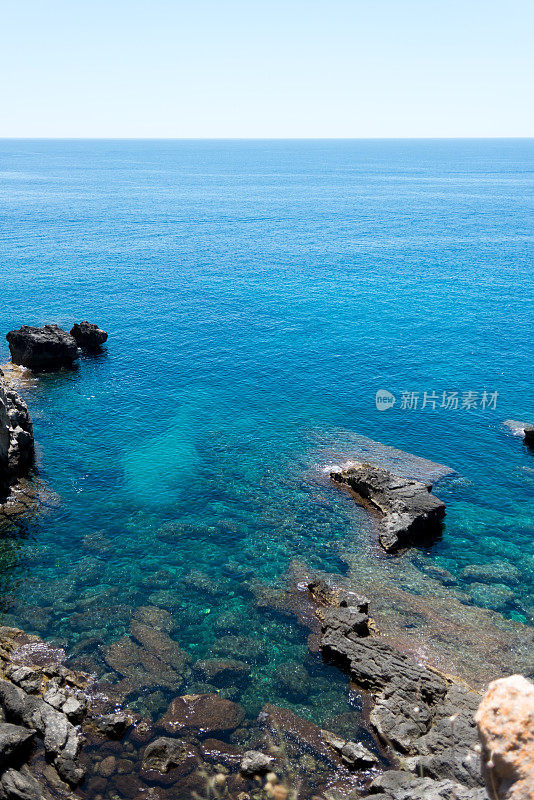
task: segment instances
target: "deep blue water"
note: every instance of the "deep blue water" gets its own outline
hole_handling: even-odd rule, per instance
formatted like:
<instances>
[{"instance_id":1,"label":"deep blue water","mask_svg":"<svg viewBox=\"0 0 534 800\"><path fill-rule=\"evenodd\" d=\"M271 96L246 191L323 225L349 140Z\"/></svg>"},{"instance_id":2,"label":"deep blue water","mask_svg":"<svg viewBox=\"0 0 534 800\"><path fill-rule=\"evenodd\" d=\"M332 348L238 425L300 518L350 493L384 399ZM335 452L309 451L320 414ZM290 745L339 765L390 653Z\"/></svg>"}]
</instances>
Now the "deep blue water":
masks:
<instances>
[{"instance_id":1,"label":"deep blue water","mask_svg":"<svg viewBox=\"0 0 534 800\"><path fill-rule=\"evenodd\" d=\"M270 584L296 559L314 568L343 572L342 550L368 541L363 515L345 495L330 487L321 470L338 458L352 455L359 434L452 467L458 475L435 489L448 504L444 536L425 556L451 572L472 599L528 624L534 616L534 457L502 424L507 418L533 420L532 335L533 310L532 217L534 141L0 141L0 334L24 324L55 322L69 330L75 320L94 320L110 333L105 355L81 361L77 371L42 377L24 392L34 418L41 477L61 499L57 507L2 543L4 619L72 648L93 636L95 652L128 630L123 617L113 611L73 624L89 597L98 595L101 607L163 605L161 590L177 622L176 639L197 658L205 654L224 626L220 615L232 611L232 631L265 641L269 658L256 665L252 683L241 698L252 715L267 698L284 704L271 677L274 665L291 659L315 673L315 690L300 709L320 719L349 702L344 679L307 654L305 633L293 623L257 609L250 591L250 577ZM461 574L466 565L503 563L511 578L497 580L498 598ZM479 408L440 408L442 392L478 392ZM378 412L374 394L382 388L398 396L393 410ZM401 392L419 392L418 409L402 409ZM438 395L437 409L421 408L424 391ZM480 408L482 392L497 393L496 407ZM1 362L9 360L6 342L0 344Z\"/></svg>"}]
</instances>

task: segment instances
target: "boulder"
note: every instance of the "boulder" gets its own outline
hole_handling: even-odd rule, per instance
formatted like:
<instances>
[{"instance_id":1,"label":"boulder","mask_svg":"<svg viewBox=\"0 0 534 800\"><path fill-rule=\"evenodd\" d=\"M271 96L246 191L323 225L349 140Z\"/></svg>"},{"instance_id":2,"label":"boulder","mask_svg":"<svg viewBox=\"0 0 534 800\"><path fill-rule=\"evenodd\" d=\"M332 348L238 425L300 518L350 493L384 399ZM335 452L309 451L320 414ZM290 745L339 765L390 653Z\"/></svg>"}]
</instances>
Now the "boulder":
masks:
<instances>
[{"instance_id":1,"label":"boulder","mask_svg":"<svg viewBox=\"0 0 534 800\"><path fill-rule=\"evenodd\" d=\"M398 476L386 470L367 464L359 464L341 472L332 472L330 476L332 480L350 489L362 502L375 508L383 515L379 528L379 542L386 551L391 552L413 541L439 534L442 520L445 514L445 504L430 492L433 485Z\"/></svg>"},{"instance_id":2,"label":"boulder","mask_svg":"<svg viewBox=\"0 0 534 800\"><path fill-rule=\"evenodd\" d=\"M34 738L34 731L28 729L20 726L2 722L0 725L0 769L4 769L9 763L11 758L19 752L27 744Z\"/></svg>"},{"instance_id":3,"label":"boulder","mask_svg":"<svg viewBox=\"0 0 534 800\"><path fill-rule=\"evenodd\" d=\"M482 700L475 716L483 751L484 774L489 794L497 800L531 800L534 795L534 683L520 675L514 675L491 682Z\"/></svg>"},{"instance_id":4,"label":"boulder","mask_svg":"<svg viewBox=\"0 0 534 800\"><path fill-rule=\"evenodd\" d=\"M186 695L175 698L171 703L167 711L159 721L159 725L169 733L174 734L189 730L202 734L229 731L233 731L242 723L245 717L245 710L238 704L225 699L214 693L194 695Z\"/></svg>"},{"instance_id":5,"label":"boulder","mask_svg":"<svg viewBox=\"0 0 534 800\"><path fill-rule=\"evenodd\" d=\"M75 323L70 333L80 347L89 350L98 351L107 340L108 334L95 324L83 321L79 323Z\"/></svg>"},{"instance_id":6,"label":"boulder","mask_svg":"<svg viewBox=\"0 0 534 800\"><path fill-rule=\"evenodd\" d=\"M192 753L190 747L184 742L180 740L167 737L160 737L148 745L145 749L142 762L142 769L144 773L151 772L155 772L165 774L172 770L179 769L179 773L185 775L192 771L196 763L196 759Z\"/></svg>"},{"instance_id":7,"label":"boulder","mask_svg":"<svg viewBox=\"0 0 534 800\"><path fill-rule=\"evenodd\" d=\"M77 342L71 335L56 325L46 325L42 328L27 326L23 326L17 330L9 332L6 336L9 346L13 363L38 371L54 370L66 366L71 366L79 354Z\"/></svg>"}]
</instances>

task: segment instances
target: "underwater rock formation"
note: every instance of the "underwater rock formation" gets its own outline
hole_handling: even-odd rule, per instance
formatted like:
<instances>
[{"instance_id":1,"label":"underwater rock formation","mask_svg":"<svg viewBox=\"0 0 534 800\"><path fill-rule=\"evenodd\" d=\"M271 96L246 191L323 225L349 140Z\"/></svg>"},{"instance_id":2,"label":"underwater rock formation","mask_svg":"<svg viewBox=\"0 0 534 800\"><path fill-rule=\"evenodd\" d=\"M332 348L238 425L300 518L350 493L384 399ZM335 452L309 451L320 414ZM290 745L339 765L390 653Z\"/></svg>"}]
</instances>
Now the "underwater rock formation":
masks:
<instances>
[{"instance_id":1,"label":"underwater rock formation","mask_svg":"<svg viewBox=\"0 0 534 800\"><path fill-rule=\"evenodd\" d=\"M38 371L54 370L66 366L71 366L78 357L79 353L76 340L68 333L55 324L39 327L23 326L17 330L11 331L6 335L13 363Z\"/></svg>"},{"instance_id":2,"label":"underwater rock formation","mask_svg":"<svg viewBox=\"0 0 534 800\"><path fill-rule=\"evenodd\" d=\"M26 476L34 464L34 443L32 422L26 405L17 392L8 386L4 379L3 373L0 369L0 502L5 500L13 483L18 479Z\"/></svg>"},{"instance_id":3,"label":"underwater rock formation","mask_svg":"<svg viewBox=\"0 0 534 800\"><path fill-rule=\"evenodd\" d=\"M332 472L330 476L334 482L344 485L355 493L364 503L368 503L383 515L379 528L379 539L382 546L387 552L393 552L411 540L439 532L441 521L445 514L445 504L431 493L432 484L400 477L384 469L361 463L341 472Z\"/></svg>"},{"instance_id":4,"label":"underwater rock formation","mask_svg":"<svg viewBox=\"0 0 534 800\"><path fill-rule=\"evenodd\" d=\"M489 793L495 795L496 799L517 800L531 800L534 795L534 684L519 674L491 682L483 698L475 717L483 747L484 772Z\"/></svg>"},{"instance_id":5,"label":"underwater rock formation","mask_svg":"<svg viewBox=\"0 0 534 800\"><path fill-rule=\"evenodd\" d=\"M83 321L79 323L75 323L70 332L70 334L75 340L79 346L85 349L97 351L107 340L108 334L95 324Z\"/></svg>"}]
</instances>

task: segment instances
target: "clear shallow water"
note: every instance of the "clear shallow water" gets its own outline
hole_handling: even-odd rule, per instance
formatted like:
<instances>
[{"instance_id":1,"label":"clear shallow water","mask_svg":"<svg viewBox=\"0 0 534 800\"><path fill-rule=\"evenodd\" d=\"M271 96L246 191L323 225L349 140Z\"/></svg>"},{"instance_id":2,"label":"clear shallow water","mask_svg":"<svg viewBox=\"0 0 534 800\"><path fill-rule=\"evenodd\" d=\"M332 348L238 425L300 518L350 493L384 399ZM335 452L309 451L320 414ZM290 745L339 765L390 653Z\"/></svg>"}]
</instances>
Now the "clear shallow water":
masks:
<instances>
[{"instance_id":1,"label":"clear shallow water","mask_svg":"<svg viewBox=\"0 0 534 800\"><path fill-rule=\"evenodd\" d=\"M110 333L107 351L99 358L82 360L76 371L41 377L25 392L34 420L42 478L60 499L58 506L3 541L0 561L4 619L69 647L85 666L110 676L102 655L107 645L129 631L130 608L147 605L170 609L175 622L174 638L197 659L208 654L221 633L252 636L262 642L263 654L251 657L253 678L239 696L251 716L269 699L321 721L355 707L344 678L307 653L306 634L289 620L256 608L253 591L258 581L270 585L295 559L311 568L343 573L346 548L372 552L366 515L324 478L324 466L353 455L358 434L450 466L458 474L437 484L436 493L448 503L444 535L424 557L450 572L469 602L491 607L528 625L534 616L534 457L501 423L506 419L532 419L532 197L533 141L162 142L4 141L0 143L0 331L53 321L68 329L78 319L96 321ZM495 409L420 409L423 392L479 392L499 392ZM314 678L309 695L298 700L281 691L273 669L286 660L304 664ZM153 691L136 699L142 709L158 715L170 695ZM466 575L465 567L505 562L489 580ZM374 395L383 388L398 396L394 410L378 412ZM420 392L419 409L402 410L401 392ZM2 361L8 360L7 343L0 345Z\"/></svg>"}]
</instances>

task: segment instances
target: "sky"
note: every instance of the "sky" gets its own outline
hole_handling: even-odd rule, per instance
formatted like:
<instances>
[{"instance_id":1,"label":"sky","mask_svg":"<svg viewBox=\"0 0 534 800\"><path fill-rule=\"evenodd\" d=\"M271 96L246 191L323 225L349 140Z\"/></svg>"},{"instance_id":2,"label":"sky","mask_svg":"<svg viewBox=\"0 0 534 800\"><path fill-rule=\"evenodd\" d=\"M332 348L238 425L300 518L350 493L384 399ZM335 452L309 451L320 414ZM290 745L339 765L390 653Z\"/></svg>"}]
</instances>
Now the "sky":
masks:
<instances>
[{"instance_id":1,"label":"sky","mask_svg":"<svg viewBox=\"0 0 534 800\"><path fill-rule=\"evenodd\" d=\"M167 137L171 138L374 137L511 137L534 136L534 2L525 0L211 0L0 0L0 137Z\"/></svg>"}]
</instances>

